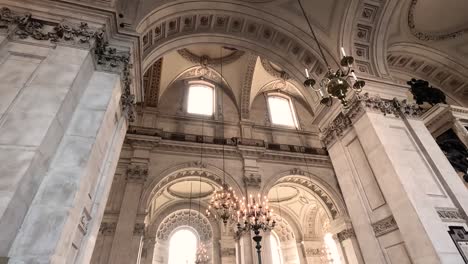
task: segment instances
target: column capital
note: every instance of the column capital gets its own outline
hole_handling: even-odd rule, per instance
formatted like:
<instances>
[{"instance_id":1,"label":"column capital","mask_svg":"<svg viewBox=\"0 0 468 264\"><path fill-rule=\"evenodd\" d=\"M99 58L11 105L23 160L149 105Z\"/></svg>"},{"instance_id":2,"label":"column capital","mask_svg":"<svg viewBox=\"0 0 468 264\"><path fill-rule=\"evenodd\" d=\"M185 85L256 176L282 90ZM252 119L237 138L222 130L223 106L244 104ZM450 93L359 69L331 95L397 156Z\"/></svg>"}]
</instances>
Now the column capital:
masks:
<instances>
[{"instance_id":1,"label":"column capital","mask_svg":"<svg viewBox=\"0 0 468 264\"><path fill-rule=\"evenodd\" d=\"M418 104L411 104L404 100L397 100L396 98L392 100L382 98L378 96L373 96L366 93L365 94L356 96L349 108L344 110L336 116L334 120L324 129L322 129L321 137L326 146L331 146L349 130L366 112L370 112L382 114L384 116L390 116L396 118L400 118L402 114L408 118L415 118L419 119L424 112L424 110Z\"/></svg>"},{"instance_id":2,"label":"column capital","mask_svg":"<svg viewBox=\"0 0 468 264\"><path fill-rule=\"evenodd\" d=\"M145 224L143 223L136 223L134 226L133 235L136 236L143 236L145 232Z\"/></svg>"},{"instance_id":3,"label":"column capital","mask_svg":"<svg viewBox=\"0 0 468 264\"><path fill-rule=\"evenodd\" d=\"M355 233L353 228L348 228L336 234L336 236L339 242L342 242L348 239L355 237Z\"/></svg>"},{"instance_id":4,"label":"column capital","mask_svg":"<svg viewBox=\"0 0 468 264\"><path fill-rule=\"evenodd\" d=\"M127 174L126 178L128 182L143 183L146 181L148 174L148 165L146 164L130 164L127 168Z\"/></svg>"}]
</instances>

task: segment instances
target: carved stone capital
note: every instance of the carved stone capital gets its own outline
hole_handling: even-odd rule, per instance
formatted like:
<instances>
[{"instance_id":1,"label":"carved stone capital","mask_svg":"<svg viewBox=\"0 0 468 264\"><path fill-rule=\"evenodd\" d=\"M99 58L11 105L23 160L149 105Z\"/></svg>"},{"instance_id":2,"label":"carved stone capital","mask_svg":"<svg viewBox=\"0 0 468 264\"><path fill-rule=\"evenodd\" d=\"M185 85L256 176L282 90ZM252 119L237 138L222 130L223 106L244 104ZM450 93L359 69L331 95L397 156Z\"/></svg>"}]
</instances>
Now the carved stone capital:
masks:
<instances>
[{"instance_id":1,"label":"carved stone capital","mask_svg":"<svg viewBox=\"0 0 468 264\"><path fill-rule=\"evenodd\" d=\"M12 39L19 39L24 40L28 38L41 41L47 41L52 44L62 44L76 46L83 48L90 48L95 37L100 30L90 28L87 23L83 22L76 24L68 22L56 23L40 20L32 17L31 13L19 14L13 12L8 8L4 7L0 9L0 29L5 29Z\"/></svg>"},{"instance_id":2,"label":"carved stone capital","mask_svg":"<svg viewBox=\"0 0 468 264\"><path fill-rule=\"evenodd\" d=\"M383 219L377 222L372 224L373 229L376 236L377 237L378 237L398 229L397 223L396 222L393 216L389 216L389 217Z\"/></svg>"},{"instance_id":3,"label":"carved stone capital","mask_svg":"<svg viewBox=\"0 0 468 264\"><path fill-rule=\"evenodd\" d=\"M325 145L328 146L332 145L336 140L342 137L365 112L371 112L380 113L385 116L389 115L394 117L399 118L403 115L409 118L418 118L423 114L424 110L415 104L408 104L406 100L400 101L395 99L391 100L383 99L377 96L371 96L367 93L361 95L357 95L353 102L351 103L349 108L338 114L336 118L328 125L328 127L322 130L321 138Z\"/></svg>"},{"instance_id":4,"label":"carved stone capital","mask_svg":"<svg viewBox=\"0 0 468 264\"><path fill-rule=\"evenodd\" d=\"M355 237L355 233L353 229L351 227L350 229L346 229L338 233L337 232L337 237L339 242L343 242L345 240L349 239L353 237Z\"/></svg>"},{"instance_id":5,"label":"carved stone capital","mask_svg":"<svg viewBox=\"0 0 468 264\"><path fill-rule=\"evenodd\" d=\"M145 224L143 223L136 223L134 226L133 235L136 236L143 236L145 231Z\"/></svg>"},{"instance_id":6,"label":"carved stone capital","mask_svg":"<svg viewBox=\"0 0 468 264\"><path fill-rule=\"evenodd\" d=\"M466 222L464 218L462 217L457 208L436 208L436 210L441 220L445 222Z\"/></svg>"},{"instance_id":7,"label":"carved stone capital","mask_svg":"<svg viewBox=\"0 0 468 264\"><path fill-rule=\"evenodd\" d=\"M103 235L113 235L115 233L116 227L116 223L114 222L115 223L102 222L100 226L99 232Z\"/></svg>"},{"instance_id":8,"label":"carved stone capital","mask_svg":"<svg viewBox=\"0 0 468 264\"><path fill-rule=\"evenodd\" d=\"M146 164L132 164L128 166L127 171L127 175L126 179L130 182L143 183L146 181L148 174L148 168Z\"/></svg>"}]
</instances>

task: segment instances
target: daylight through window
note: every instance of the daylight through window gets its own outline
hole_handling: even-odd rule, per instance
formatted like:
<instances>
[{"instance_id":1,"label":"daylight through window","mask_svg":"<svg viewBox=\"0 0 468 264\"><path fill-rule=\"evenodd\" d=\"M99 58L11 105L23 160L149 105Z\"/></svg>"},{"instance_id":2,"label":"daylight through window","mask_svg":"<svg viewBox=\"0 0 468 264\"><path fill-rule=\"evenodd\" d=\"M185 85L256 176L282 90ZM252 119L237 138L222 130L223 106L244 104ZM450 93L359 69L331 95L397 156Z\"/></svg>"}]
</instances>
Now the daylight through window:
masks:
<instances>
[{"instance_id":1,"label":"daylight through window","mask_svg":"<svg viewBox=\"0 0 468 264\"><path fill-rule=\"evenodd\" d=\"M187 229L182 229L175 232L171 237L169 245L169 259L168 264L193 264L195 261L197 245L197 239L195 234L191 231Z\"/></svg>"},{"instance_id":2,"label":"daylight through window","mask_svg":"<svg viewBox=\"0 0 468 264\"><path fill-rule=\"evenodd\" d=\"M214 103L214 88L210 86L199 84L194 84L189 87L188 100L188 105L187 112L193 114L206 115L208 116L213 115Z\"/></svg>"},{"instance_id":3,"label":"daylight through window","mask_svg":"<svg viewBox=\"0 0 468 264\"><path fill-rule=\"evenodd\" d=\"M281 96L270 95L268 98L268 102L271 120L273 124L286 126L293 127L297 127L296 117L290 99Z\"/></svg>"},{"instance_id":4,"label":"daylight through window","mask_svg":"<svg viewBox=\"0 0 468 264\"><path fill-rule=\"evenodd\" d=\"M278 237L273 233L271 233L270 238L270 244L272 256L272 264L282 264L281 252L280 243Z\"/></svg>"}]
</instances>

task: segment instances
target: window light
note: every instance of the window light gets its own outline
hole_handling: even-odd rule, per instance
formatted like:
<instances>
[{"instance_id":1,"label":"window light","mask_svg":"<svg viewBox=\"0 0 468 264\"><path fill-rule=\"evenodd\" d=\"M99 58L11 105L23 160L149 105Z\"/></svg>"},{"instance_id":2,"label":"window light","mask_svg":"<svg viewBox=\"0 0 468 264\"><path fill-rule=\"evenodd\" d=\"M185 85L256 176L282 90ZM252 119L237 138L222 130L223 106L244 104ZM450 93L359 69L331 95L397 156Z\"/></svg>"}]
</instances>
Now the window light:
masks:
<instances>
[{"instance_id":1,"label":"window light","mask_svg":"<svg viewBox=\"0 0 468 264\"><path fill-rule=\"evenodd\" d=\"M206 85L198 84L194 84L189 87L187 112L193 114L205 115L208 116L213 115L214 109L214 88Z\"/></svg>"},{"instance_id":2,"label":"window light","mask_svg":"<svg viewBox=\"0 0 468 264\"><path fill-rule=\"evenodd\" d=\"M273 124L286 126L293 127L297 127L297 124L293 107L291 101L287 98L280 96L276 96L272 95L268 97L268 103L270 114L271 121Z\"/></svg>"}]
</instances>

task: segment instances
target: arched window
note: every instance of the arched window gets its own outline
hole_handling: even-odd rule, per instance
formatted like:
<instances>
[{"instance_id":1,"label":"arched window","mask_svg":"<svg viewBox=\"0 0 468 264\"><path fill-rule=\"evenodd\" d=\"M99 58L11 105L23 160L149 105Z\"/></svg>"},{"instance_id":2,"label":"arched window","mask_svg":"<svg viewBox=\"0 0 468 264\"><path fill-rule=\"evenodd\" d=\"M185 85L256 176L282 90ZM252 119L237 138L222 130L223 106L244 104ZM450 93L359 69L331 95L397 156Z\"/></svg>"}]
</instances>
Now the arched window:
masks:
<instances>
[{"instance_id":1,"label":"arched window","mask_svg":"<svg viewBox=\"0 0 468 264\"><path fill-rule=\"evenodd\" d=\"M189 83L188 99L187 108L187 112L191 114L196 114L200 115L209 116L213 115L214 111L215 96L214 87L208 84L202 83Z\"/></svg>"},{"instance_id":2,"label":"arched window","mask_svg":"<svg viewBox=\"0 0 468 264\"><path fill-rule=\"evenodd\" d=\"M280 245L280 242L278 238L274 232L271 232L270 239L270 243L272 259L272 264L282 264L282 257Z\"/></svg>"},{"instance_id":3,"label":"arched window","mask_svg":"<svg viewBox=\"0 0 468 264\"><path fill-rule=\"evenodd\" d=\"M285 96L278 94L269 94L267 97L269 113L270 113L270 119L272 124L290 127L298 127L296 116L293 105L291 99Z\"/></svg>"},{"instance_id":4,"label":"arched window","mask_svg":"<svg viewBox=\"0 0 468 264\"><path fill-rule=\"evenodd\" d=\"M170 239L169 246L169 253L168 264L193 264L195 261L197 246L197 236L191 230L187 229L180 229L173 234Z\"/></svg>"}]
</instances>

